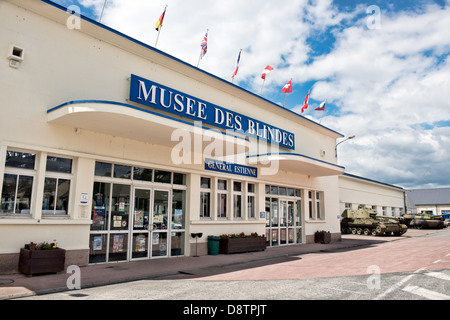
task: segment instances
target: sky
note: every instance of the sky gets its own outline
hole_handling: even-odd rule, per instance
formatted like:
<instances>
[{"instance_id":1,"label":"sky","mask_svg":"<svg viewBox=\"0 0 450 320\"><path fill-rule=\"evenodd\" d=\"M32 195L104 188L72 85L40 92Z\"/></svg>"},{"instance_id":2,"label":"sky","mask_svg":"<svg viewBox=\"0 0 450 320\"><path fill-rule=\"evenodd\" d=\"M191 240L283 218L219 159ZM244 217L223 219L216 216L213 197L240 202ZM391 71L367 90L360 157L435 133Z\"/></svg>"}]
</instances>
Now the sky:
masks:
<instances>
[{"instance_id":1,"label":"sky","mask_svg":"<svg viewBox=\"0 0 450 320\"><path fill-rule=\"evenodd\" d=\"M346 172L408 189L450 187L450 28L450 0L288 0L223 0L219 1L181 0L107 0L101 23L154 47L158 35L155 24L167 4L166 14L156 48L196 67L199 60L201 40L208 28L208 52L199 64L199 68L229 82L236 67L238 54L242 50L238 73L233 83L282 106L286 100L285 107L344 135L340 142L353 134L355 138L338 145L338 164L346 168ZM81 14L98 21L106 0L52 0L66 7L76 5L80 7ZM292 78L293 92L288 95L281 93L282 88ZM275 69L267 75L263 86L262 71L268 64ZM309 91L309 108L301 113L302 104ZM326 100L325 112L313 110Z\"/></svg>"}]
</instances>

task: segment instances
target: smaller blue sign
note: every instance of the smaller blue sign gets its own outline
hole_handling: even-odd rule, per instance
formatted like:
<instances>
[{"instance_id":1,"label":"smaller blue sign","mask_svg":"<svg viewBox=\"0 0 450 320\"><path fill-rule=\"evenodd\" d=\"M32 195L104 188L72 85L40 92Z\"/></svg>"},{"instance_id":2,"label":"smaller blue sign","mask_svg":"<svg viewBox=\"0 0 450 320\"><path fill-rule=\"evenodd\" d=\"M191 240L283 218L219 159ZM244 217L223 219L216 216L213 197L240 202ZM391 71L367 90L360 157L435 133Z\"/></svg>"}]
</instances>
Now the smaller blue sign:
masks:
<instances>
[{"instance_id":1,"label":"smaller blue sign","mask_svg":"<svg viewBox=\"0 0 450 320\"><path fill-rule=\"evenodd\" d=\"M257 168L231 163L226 162L217 160L209 159L205 159L205 170L215 171L220 172L233 174L257 178Z\"/></svg>"}]
</instances>

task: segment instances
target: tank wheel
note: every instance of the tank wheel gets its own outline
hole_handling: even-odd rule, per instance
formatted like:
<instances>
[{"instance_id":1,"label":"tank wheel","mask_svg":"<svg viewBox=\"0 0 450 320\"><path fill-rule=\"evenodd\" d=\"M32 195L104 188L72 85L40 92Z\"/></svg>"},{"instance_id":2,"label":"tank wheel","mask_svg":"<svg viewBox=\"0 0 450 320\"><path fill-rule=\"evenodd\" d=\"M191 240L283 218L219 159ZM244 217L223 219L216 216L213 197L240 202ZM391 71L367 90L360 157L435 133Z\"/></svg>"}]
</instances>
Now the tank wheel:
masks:
<instances>
[{"instance_id":1,"label":"tank wheel","mask_svg":"<svg viewBox=\"0 0 450 320\"><path fill-rule=\"evenodd\" d=\"M371 234L372 236L376 236L377 234L377 229L375 228L371 230Z\"/></svg>"},{"instance_id":2,"label":"tank wheel","mask_svg":"<svg viewBox=\"0 0 450 320\"><path fill-rule=\"evenodd\" d=\"M359 235L363 234L363 229L362 228L358 228L357 230L357 234Z\"/></svg>"},{"instance_id":3,"label":"tank wheel","mask_svg":"<svg viewBox=\"0 0 450 320\"><path fill-rule=\"evenodd\" d=\"M381 226L377 226L375 230L376 235L380 235L383 234L383 230Z\"/></svg>"},{"instance_id":4,"label":"tank wheel","mask_svg":"<svg viewBox=\"0 0 450 320\"><path fill-rule=\"evenodd\" d=\"M368 236L369 235L371 234L370 230L367 228L365 228L364 231L364 235Z\"/></svg>"},{"instance_id":5,"label":"tank wheel","mask_svg":"<svg viewBox=\"0 0 450 320\"><path fill-rule=\"evenodd\" d=\"M356 228L352 228L351 231L352 234L356 234L357 233L357 229Z\"/></svg>"}]
</instances>

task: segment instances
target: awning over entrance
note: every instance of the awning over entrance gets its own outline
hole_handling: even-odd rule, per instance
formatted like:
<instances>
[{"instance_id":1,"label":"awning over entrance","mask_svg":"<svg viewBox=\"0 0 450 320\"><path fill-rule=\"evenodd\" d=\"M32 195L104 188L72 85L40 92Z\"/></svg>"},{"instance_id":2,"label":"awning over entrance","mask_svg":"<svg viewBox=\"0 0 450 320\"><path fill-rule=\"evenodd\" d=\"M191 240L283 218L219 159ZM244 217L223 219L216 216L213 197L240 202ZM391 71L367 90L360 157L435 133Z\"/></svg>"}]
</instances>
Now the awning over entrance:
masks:
<instances>
[{"instance_id":1,"label":"awning over entrance","mask_svg":"<svg viewBox=\"0 0 450 320\"><path fill-rule=\"evenodd\" d=\"M275 170L284 170L317 177L324 176L340 175L344 173L345 168L322 160L312 158L304 155L292 153L267 153L269 154L248 155L248 164L257 164L262 165L261 174L267 173L265 174L270 174Z\"/></svg>"},{"instance_id":2,"label":"awning over entrance","mask_svg":"<svg viewBox=\"0 0 450 320\"><path fill-rule=\"evenodd\" d=\"M66 126L126 138L169 147L173 147L181 142L184 136L189 133L193 148L196 143L202 145L202 150L213 141L222 142L224 154L233 150L237 153L247 152L249 148L249 139L233 133L207 128L200 122L190 122L157 112L127 104L108 101L86 100L88 101L71 101L47 110L47 119L48 123Z\"/></svg>"}]
</instances>

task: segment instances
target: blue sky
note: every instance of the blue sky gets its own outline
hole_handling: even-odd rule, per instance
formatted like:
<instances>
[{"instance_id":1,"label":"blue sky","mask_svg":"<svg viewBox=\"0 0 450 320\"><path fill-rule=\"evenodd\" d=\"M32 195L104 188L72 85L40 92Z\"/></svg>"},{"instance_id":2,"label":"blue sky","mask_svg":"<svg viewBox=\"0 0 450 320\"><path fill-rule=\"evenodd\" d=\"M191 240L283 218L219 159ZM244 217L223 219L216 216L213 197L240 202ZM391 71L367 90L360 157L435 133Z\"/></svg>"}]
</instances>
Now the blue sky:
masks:
<instances>
[{"instance_id":1,"label":"blue sky","mask_svg":"<svg viewBox=\"0 0 450 320\"><path fill-rule=\"evenodd\" d=\"M276 69L267 76L261 96L282 106L286 96L280 90L292 78L293 92L287 96L286 107L296 112L300 111L307 92L311 90L309 107L303 115L347 136L356 134L356 138L339 145L339 164L345 166L347 172L407 188L450 186L450 36L450 0L396 0L392 1L370 0L281 0L215 1L207 3L199 0L107 0L102 23L154 47L157 35L154 25L167 4L167 11L157 48L195 66L200 52L200 41L208 27L208 52L198 67L230 82L239 50L243 49L239 71L233 83L259 95L262 83L261 72L267 64ZM83 15L98 21L105 0L53 0L62 6L79 5ZM326 98L327 102L325 113L313 110Z\"/></svg>"}]
</instances>

